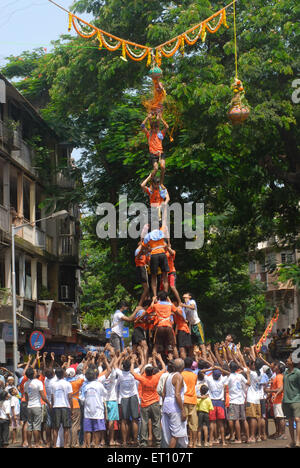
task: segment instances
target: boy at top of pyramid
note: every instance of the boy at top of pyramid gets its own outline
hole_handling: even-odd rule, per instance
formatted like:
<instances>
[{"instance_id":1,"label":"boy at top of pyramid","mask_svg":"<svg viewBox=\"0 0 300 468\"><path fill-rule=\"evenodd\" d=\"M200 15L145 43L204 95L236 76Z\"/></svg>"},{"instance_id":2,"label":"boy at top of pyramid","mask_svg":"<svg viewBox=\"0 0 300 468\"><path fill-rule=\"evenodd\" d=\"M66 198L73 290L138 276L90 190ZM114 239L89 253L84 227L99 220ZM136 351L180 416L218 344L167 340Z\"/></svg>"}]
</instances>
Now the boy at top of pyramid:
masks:
<instances>
[{"instance_id":1,"label":"boy at top of pyramid","mask_svg":"<svg viewBox=\"0 0 300 468\"><path fill-rule=\"evenodd\" d=\"M165 155L163 149L162 140L164 139L166 132L169 127L160 114L157 115L157 119L153 119L153 114L149 113L143 122L142 121L141 127L145 134L148 140L150 156L150 160L153 166L152 177L154 177L158 171L159 165L161 170L160 183L163 184L165 172ZM150 130L147 130L146 125L146 124L149 119L150 123ZM160 130L160 120L164 126L164 129Z\"/></svg>"}]
</instances>

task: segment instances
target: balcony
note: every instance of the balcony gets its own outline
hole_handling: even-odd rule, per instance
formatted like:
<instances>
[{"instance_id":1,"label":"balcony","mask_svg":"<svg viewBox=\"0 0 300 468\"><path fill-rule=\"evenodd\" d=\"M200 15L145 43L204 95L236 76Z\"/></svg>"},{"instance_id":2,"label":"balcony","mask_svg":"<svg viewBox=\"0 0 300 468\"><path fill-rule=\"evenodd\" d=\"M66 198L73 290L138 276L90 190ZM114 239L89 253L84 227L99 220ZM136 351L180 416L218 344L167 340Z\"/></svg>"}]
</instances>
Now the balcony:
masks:
<instances>
[{"instance_id":1,"label":"balcony","mask_svg":"<svg viewBox=\"0 0 300 468\"><path fill-rule=\"evenodd\" d=\"M54 250L54 246L53 237L48 235L42 230L36 227L30 226L32 225L28 225L17 231L17 235L38 248L42 249L51 254L55 254ZM26 221L24 219L24 224Z\"/></svg>"},{"instance_id":2,"label":"balcony","mask_svg":"<svg viewBox=\"0 0 300 468\"><path fill-rule=\"evenodd\" d=\"M0 120L0 148L7 151L11 144L11 133L9 127L4 122Z\"/></svg>"},{"instance_id":3,"label":"balcony","mask_svg":"<svg viewBox=\"0 0 300 468\"><path fill-rule=\"evenodd\" d=\"M67 177L63 172L59 172L58 174L57 172L57 185L63 188L74 188L75 184L71 177ZM70 170L71 172L71 169Z\"/></svg>"},{"instance_id":4,"label":"balcony","mask_svg":"<svg viewBox=\"0 0 300 468\"><path fill-rule=\"evenodd\" d=\"M76 246L77 248L76 243L73 235L66 234L64 235L60 235L59 238L59 253L58 251L59 256L75 256L77 251Z\"/></svg>"},{"instance_id":5,"label":"balcony","mask_svg":"<svg viewBox=\"0 0 300 468\"><path fill-rule=\"evenodd\" d=\"M25 169L30 172L34 174L35 174L35 171L32 165L33 165L34 157L34 152L32 148L25 142L19 137L18 139L16 134L14 140L14 144L13 148L11 152L11 157L20 165ZM20 149L16 149L18 144L19 148Z\"/></svg>"},{"instance_id":6,"label":"balcony","mask_svg":"<svg viewBox=\"0 0 300 468\"><path fill-rule=\"evenodd\" d=\"M4 231L5 232L9 232L10 230L10 219L9 212L7 209L0 205L0 229Z\"/></svg>"}]
</instances>

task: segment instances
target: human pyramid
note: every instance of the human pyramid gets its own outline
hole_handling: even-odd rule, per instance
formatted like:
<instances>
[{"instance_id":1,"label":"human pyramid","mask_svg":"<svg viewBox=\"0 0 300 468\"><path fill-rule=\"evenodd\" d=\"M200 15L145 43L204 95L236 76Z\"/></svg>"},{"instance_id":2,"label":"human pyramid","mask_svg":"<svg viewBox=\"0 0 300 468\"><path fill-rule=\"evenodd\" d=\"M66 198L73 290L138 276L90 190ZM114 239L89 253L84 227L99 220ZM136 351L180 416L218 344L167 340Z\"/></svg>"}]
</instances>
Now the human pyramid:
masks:
<instances>
[{"instance_id":1,"label":"human pyramid","mask_svg":"<svg viewBox=\"0 0 300 468\"><path fill-rule=\"evenodd\" d=\"M166 160L163 148L163 140L169 128L163 117L163 105L166 95L164 88L160 80L162 71L154 61L150 73L154 86L153 98L144 104L148 111L148 115L142 123L141 127L147 138L149 146L149 154L152 170L148 177L141 184L141 188L149 197L150 206L148 220L142 231L140 240L135 253L135 261L138 281L144 288L134 316L134 330L132 340L134 346L141 344L150 351L160 352L166 357L170 351L174 357L180 357L184 359L187 355L193 356L193 345L197 345L205 355L204 336L203 326L197 312L197 306L190 293L183 295L184 304L176 287L176 271L174 263L176 252L172 249L167 224L167 211L170 198L168 191L164 184L164 180L166 169ZM169 297L169 288L175 297L172 303ZM157 177L157 173L160 169L160 178Z\"/></svg>"}]
</instances>

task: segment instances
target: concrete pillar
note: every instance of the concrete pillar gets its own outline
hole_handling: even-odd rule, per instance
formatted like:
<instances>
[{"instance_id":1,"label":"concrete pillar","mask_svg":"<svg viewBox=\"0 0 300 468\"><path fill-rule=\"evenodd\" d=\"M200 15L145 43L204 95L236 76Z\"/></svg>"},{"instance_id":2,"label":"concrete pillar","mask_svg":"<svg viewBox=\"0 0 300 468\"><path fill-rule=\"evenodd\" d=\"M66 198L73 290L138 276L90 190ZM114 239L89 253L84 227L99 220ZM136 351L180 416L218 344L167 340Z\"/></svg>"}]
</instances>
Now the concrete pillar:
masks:
<instances>
[{"instance_id":1,"label":"concrete pillar","mask_svg":"<svg viewBox=\"0 0 300 468\"><path fill-rule=\"evenodd\" d=\"M22 297L26 296L25 295L25 255L24 253L20 253L19 258L19 295Z\"/></svg>"},{"instance_id":2,"label":"concrete pillar","mask_svg":"<svg viewBox=\"0 0 300 468\"><path fill-rule=\"evenodd\" d=\"M33 182L30 182L30 222L33 223L36 221L36 189L35 182L31 181Z\"/></svg>"},{"instance_id":3,"label":"concrete pillar","mask_svg":"<svg viewBox=\"0 0 300 468\"><path fill-rule=\"evenodd\" d=\"M19 172L18 171L17 180L17 213L19 217L23 218L24 211L23 210L23 173Z\"/></svg>"},{"instance_id":4,"label":"concrete pillar","mask_svg":"<svg viewBox=\"0 0 300 468\"><path fill-rule=\"evenodd\" d=\"M47 263L43 263L42 266L42 285L47 288L48 288L48 267Z\"/></svg>"},{"instance_id":5,"label":"concrete pillar","mask_svg":"<svg viewBox=\"0 0 300 468\"><path fill-rule=\"evenodd\" d=\"M3 204L5 208L9 209L10 207L10 164L11 163L7 162L4 164L3 173Z\"/></svg>"},{"instance_id":6,"label":"concrete pillar","mask_svg":"<svg viewBox=\"0 0 300 468\"><path fill-rule=\"evenodd\" d=\"M37 300L37 259L33 258L31 261L31 276L32 294L32 300Z\"/></svg>"},{"instance_id":7,"label":"concrete pillar","mask_svg":"<svg viewBox=\"0 0 300 468\"><path fill-rule=\"evenodd\" d=\"M10 249L6 249L5 252L5 288L10 289L12 288L12 275L11 256L11 251Z\"/></svg>"}]
</instances>

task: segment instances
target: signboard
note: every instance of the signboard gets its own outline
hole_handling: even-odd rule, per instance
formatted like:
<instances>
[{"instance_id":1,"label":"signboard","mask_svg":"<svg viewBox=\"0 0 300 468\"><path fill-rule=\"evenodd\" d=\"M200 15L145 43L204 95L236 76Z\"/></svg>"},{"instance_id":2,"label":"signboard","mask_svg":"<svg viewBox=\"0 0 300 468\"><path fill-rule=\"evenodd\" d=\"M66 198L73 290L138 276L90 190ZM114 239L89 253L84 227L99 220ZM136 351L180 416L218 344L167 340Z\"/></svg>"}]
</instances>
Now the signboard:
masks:
<instances>
[{"instance_id":1,"label":"signboard","mask_svg":"<svg viewBox=\"0 0 300 468\"><path fill-rule=\"evenodd\" d=\"M30 336L29 343L32 350L37 351L41 350L44 347L45 343L45 337L43 333L39 331L34 331Z\"/></svg>"},{"instance_id":2,"label":"signboard","mask_svg":"<svg viewBox=\"0 0 300 468\"><path fill-rule=\"evenodd\" d=\"M129 336L129 329L128 327L124 327L123 330L123 338L128 338ZM110 338L111 334L111 328L107 328L106 331L106 338Z\"/></svg>"}]
</instances>

